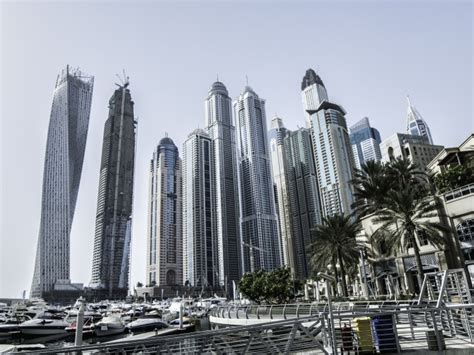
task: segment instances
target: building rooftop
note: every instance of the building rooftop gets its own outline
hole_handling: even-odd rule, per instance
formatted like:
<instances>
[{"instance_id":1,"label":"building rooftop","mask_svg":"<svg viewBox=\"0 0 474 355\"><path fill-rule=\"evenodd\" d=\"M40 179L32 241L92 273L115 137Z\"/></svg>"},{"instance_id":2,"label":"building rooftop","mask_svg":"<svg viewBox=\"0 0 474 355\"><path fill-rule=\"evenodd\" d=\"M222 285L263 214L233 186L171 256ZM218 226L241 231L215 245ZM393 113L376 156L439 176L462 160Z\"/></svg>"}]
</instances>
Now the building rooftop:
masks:
<instances>
[{"instance_id":1,"label":"building rooftop","mask_svg":"<svg viewBox=\"0 0 474 355\"><path fill-rule=\"evenodd\" d=\"M313 85L314 84L318 84L324 87L324 84L321 79L316 73L313 69L309 68L306 72L301 84L301 89L302 91L309 86Z\"/></svg>"}]
</instances>

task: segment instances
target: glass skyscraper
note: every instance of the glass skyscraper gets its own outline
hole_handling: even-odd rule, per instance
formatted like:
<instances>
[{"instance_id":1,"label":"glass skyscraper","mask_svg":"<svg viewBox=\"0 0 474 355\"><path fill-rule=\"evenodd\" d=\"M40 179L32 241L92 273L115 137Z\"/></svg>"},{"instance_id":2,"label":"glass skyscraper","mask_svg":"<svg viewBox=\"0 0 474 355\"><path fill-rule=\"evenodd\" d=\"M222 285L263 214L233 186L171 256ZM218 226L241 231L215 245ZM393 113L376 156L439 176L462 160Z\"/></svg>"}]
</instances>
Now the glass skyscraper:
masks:
<instances>
[{"instance_id":1,"label":"glass skyscraper","mask_svg":"<svg viewBox=\"0 0 474 355\"><path fill-rule=\"evenodd\" d=\"M183 251L182 242L182 188L181 161L177 147L169 137L164 137L159 143L154 153L150 165L149 198L147 252L147 285L168 286L183 285L182 276L183 271L182 262Z\"/></svg>"},{"instance_id":2,"label":"glass skyscraper","mask_svg":"<svg viewBox=\"0 0 474 355\"><path fill-rule=\"evenodd\" d=\"M82 169L88 129L94 78L67 66L57 78L54 92L48 132L44 167L40 226L37 247L34 274L30 293L31 297L42 297L44 293L52 291L56 282L60 280L70 280L70 233L74 215Z\"/></svg>"},{"instance_id":3,"label":"glass skyscraper","mask_svg":"<svg viewBox=\"0 0 474 355\"><path fill-rule=\"evenodd\" d=\"M378 130L370 126L369 119L365 117L350 127L350 137L356 168L360 169L362 165L369 161L380 161L382 158L380 148L381 138Z\"/></svg>"},{"instance_id":4,"label":"glass skyscraper","mask_svg":"<svg viewBox=\"0 0 474 355\"><path fill-rule=\"evenodd\" d=\"M272 177L269 147L267 136L267 128L265 110L265 101L259 97L250 87L246 86L238 98L233 104L236 121L238 148L240 203L241 211L240 215L242 240L243 268L244 272L261 269L270 270L281 266L281 253Z\"/></svg>"},{"instance_id":5,"label":"glass skyscraper","mask_svg":"<svg viewBox=\"0 0 474 355\"><path fill-rule=\"evenodd\" d=\"M133 188L135 152L136 122L134 118L134 105L127 82L116 90L109 101L109 115L105 123L103 141L97 208L92 273L92 278L90 286L105 297L114 298L122 298L126 296L129 284L129 270L132 218Z\"/></svg>"},{"instance_id":6,"label":"glass skyscraper","mask_svg":"<svg viewBox=\"0 0 474 355\"><path fill-rule=\"evenodd\" d=\"M214 175L212 161L212 141L207 132L198 128L189 135L183 146L183 257L184 281L192 286L205 287L215 287L219 285L218 241L213 228L216 218L216 210L213 197L216 185L213 179Z\"/></svg>"},{"instance_id":7,"label":"glass skyscraper","mask_svg":"<svg viewBox=\"0 0 474 355\"><path fill-rule=\"evenodd\" d=\"M276 189L276 204L277 208L281 246L282 260L283 264L294 270L294 259L292 230L291 221L290 198L287 184L287 158L284 146L284 139L290 132L285 128L281 118L275 117L271 122L271 128L268 134L270 145L270 150L273 181Z\"/></svg>"},{"instance_id":8,"label":"glass skyscraper","mask_svg":"<svg viewBox=\"0 0 474 355\"><path fill-rule=\"evenodd\" d=\"M238 194L235 131L232 114L232 101L225 86L222 82L216 81L211 87L205 102L206 129L211 140L211 160L213 174L212 178L215 183L215 192L213 196L215 208L215 218L213 222L214 234L217 238L219 285L225 285L229 290L232 281L240 281L241 273L241 264L240 257L241 249L239 231L239 205Z\"/></svg>"},{"instance_id":9,"label":"glass skyscraper","mask_svg":"<svg viewBox=\"0 0 474 355\"><path fill-rule=\"evenodd\" d=\"M308 247L314 239L312 230L318 225L322 223L322 213L320 203L316 169L313 157L311 138L311 132L309 129L302 128L291 132L284 138L284 146L286 153L287 180L288 192L290 203L290 214L292 230L293 244L294 274L297 279L305 279L310 276L309 262L310 258L310 251Z\"/></svg>"},{"instance_id":10,"label":"glass skyscraper","mask_svg":"<svg viewBox=\"0 0 474 355\"><path fill-rule=\"evenodd\" d=\"M427 138L429 144L434 144L429 128L423 118L412 104L410 100L409 96L407 96L408 105L407 114L407 133L413 135L418 136L422 136Z\"/></svg>"},{"instance_id":11,"label":"glass skyscraper","mask_svg":"<svg viewBox=\"0 0 474 355\"><path fill-rule=\"evenodd\" d=\"M306 113L308 124L311 129L313 148L323 213L324 216L339 214L348 214L352 212L351 206L354 202L351 182L354 166L354 161L345 116L345 111L341 106L329 101L326 89L321 79L313 70L309 68L306 72L301 85L303 106Z\"/></svg>"}]
</instances>

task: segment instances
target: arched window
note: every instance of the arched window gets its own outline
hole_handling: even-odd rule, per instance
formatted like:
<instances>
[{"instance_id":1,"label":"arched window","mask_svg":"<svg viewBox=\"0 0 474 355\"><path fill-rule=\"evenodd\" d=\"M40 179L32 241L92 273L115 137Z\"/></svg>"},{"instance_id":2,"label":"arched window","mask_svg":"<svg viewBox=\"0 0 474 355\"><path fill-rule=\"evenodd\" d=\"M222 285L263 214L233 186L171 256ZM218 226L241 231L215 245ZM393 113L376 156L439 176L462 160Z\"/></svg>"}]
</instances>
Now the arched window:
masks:
<instances>
[{"instance_id":1,"label":"arched window","mask_svg":"<svg viewBox=\"0 0 474 355\"><path fill-rule=\"evenodd\" d=\"M168 286L176 285L176 274L174 270L169 270L166 275L166 282Z\"/></svg>"},{"instance_id":2,"label":"arched window","mask_svg":"<svg viewBox=\"0 0 474 355\"><path fill-rule=\"evenodd\" d=\"M469 219L457 225L456 230L457 230L457 234L459 238L460 242L473 242L474 240L474 219Z\"/></svg>"},{"instance_id":3,"label":"arched window","mask_svg":"<svg viewBox=\"0 0 474 355\"><path fill-rule=\"evenodd\" d=\"M457 225L456 229L459 240L461 244L461 248L466 261L474 261L474 219L469 219Z\"/></svg>"}]
</instances>

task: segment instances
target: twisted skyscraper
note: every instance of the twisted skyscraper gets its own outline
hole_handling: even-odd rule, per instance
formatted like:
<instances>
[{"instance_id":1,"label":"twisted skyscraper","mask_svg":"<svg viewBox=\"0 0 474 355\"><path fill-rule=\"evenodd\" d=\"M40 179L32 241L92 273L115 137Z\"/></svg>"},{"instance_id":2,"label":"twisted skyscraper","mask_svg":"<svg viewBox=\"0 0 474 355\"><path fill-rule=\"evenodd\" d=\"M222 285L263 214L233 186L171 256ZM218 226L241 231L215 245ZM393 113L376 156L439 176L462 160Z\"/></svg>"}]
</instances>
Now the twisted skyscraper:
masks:
<instances>
[{"instance_id":1,"label":"twisted skyscraper","mask_svg":"<svg viewBox=\"0 0 474 355\"><path fill-rule=\"evenodd\" d=\"M133 189L136 123L134 116L133 103L127 81L125 84L116 89L109 102L109 117L105 123L100 174L95 233L91 287L97 290L99 294L111 298L125 298L128 289L129 267L132 215Z\"/></svg>"},{"instance_id":2,"label":"twisted skyscraper","mask_svg":"<svg viewBox=\"0 0 474 355\"><path fill-rule=\"evenodd\" d=\"M56 85L54 92L47 139L43 181L40 230L38 240L35 267L31 290L31 297L41 297L44 293L51 292L58 280L70 280L70 234L79 187L87 136L93 87L93 77L86 75L78 70L71 70L68 65L57 78Z\"/></svg>"}]
</instances>

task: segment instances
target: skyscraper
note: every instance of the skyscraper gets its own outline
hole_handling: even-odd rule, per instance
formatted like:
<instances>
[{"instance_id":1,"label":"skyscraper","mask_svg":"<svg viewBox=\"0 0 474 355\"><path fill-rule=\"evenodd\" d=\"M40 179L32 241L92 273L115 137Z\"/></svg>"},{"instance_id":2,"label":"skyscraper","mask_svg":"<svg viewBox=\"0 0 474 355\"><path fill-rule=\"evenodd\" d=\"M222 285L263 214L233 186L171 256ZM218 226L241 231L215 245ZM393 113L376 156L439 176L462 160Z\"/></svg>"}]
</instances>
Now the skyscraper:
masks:
<instances>
[{"instance_id":1,"label":"skyscraper","mask_svg":"<svg viewBox=\"0 0 474 355\"><path fill-rule=\"evenodd\" d=\"M135 149L136 122L134 118L134 105L127 82L116 90L109 101L109 113L108 118L105 122L99 184L93 257L92 278L90 286L105 296L111 298L123 298L127 294L129 279L129 268L132 216L133 188Z\"/></svg>"},{"instance_id":2,"label":"skyscraper","mask_svg":"<svg viewBox=\"0 0 474 355\"><path fill-rule=\"evenodd\" d=\"M164 137L159 143L154 153L150 165L149 200L147 254L147 285L170 286L183 284L182 278L183 270L182 263L183 259L182 234L182 189L181 160L179 156L178 149L169 137Z\"/></svg>"},{"instance_id":3,"label":"skyscraper","mask_svg":"<svg viewBox=\"0 0 474 355\"><path fill-rule=\"evenodd\" d=\"M433 144L433 140L431 135L430 130L423 118L412 104L410 100L409 96L407 96L408 105L407 114L407 133L413 135L418 136L422 136L427 138L429 144Z\"/></svg>"},{"instance_id":4,"label":"skyscraper","mask_svg":"<svg viewBox=\"0 0 474 355\"><path fill-rule=\"evenodd\" d=\"M214 233L213 223L215 219L216 209L214 205L215 182L213 180L214 173L212 163L212 141L208 134L202 129L197 129L190 134L184 143L183 154L183 256L184 280L192 286L207 287L215 287L219 285L219 275L218 244L217 237Z\"/></svg>"},{"instance_id":5,"label":"skyscraper","mask_svg":"<svg viewBox=\"0 0 474 355\"><path fill-rule=\"evenodd\" d=\"M70 280L70 233L74 215L81 175L89 121L94 78L67 66L57 78L54 92L48 132L44 167L40 226L37 247L34 273L30 293L32 297L42 297L44 293L52 291L56 282L60 280Z\"/></svg>"},{"instance_id":6,"label":"skyscraper","mask_svg":"<svg viewBox=\"0 0 474 355\"><path fill-rule=\"evenodd\" d=\"M353 201L353 190L350 183L354 167L354 161L345 118L345 111L341 106L329 101L326 89L321 79L312 69L307 69L301 85L303 104L309 127L311 128L314 154L322 207L324 216L339 214L350 214Z\"/></svg>"},{"instance_id":7,"label":"skyscraper","mask_svg":"<svg viewBox=\"0 0 474 355\"><path fill-rule=\"evenodd\" d=\"M273 180L276 188L276 203L278 215L278 221L280 236L282 259L283 264L294 270L295 264L293 246L290 203L290 198L287 183L287 172L288 172L286 151L284 147L284 139L290 132L284 126L281 118L275 117L271 122L271 128L268 134L270 145L271 163Z\"/></svg>"},{"instance_id":8,"label":"skyscraper","mask_svg":"<svg viewBox=\"0 0 474 355\"><path fill-rule=\"evenodd\" d=\"M418 166L419 169L425 169L430 162L438 153L445 148L442 146L430 144L428 136L423 136L407 134L396 133L381 142L380 146L382 154L382 162L389 162L395 159L406 159Z\"/></svg>"},{"instance_id":9,"label":"skyscraper","mask_svg":"<svg viewBox=\"0 0 474 355\"><path fill-rule=\"evenodd\" d=\"M371 160L374 161L380 161L382 157L380 149L381 138L378 130L370 126L369 119L365 117L350 127L350 139L352 146L356 169L360 169L362 165Z\"/></svg>"},{"instance_id":10,"label":"skyscraper","mask_svg":"<svg viewBox=\"0 0 474 355\"><path fill-rule=\"evenodd\" d=\"M271 270L281 265L281 253L273 187L273 183L271 175L271 167L265 111L265 101L259 97L250 87L246 86L238 98L233 104L237 130L239 174L240 204L241 211L240 215L243 250L243 271L249 271L261 269Z\"/></svg>"},{"instance_id":11,"label":"skyscraper","mask_svg":"<svg viewBox=\"0 0 474 355\"><path fill-rule=\"evenodd\" d=\"M310 255L309 246L314 239L312 230L318 225L322 223L322 213L320 203L316 169L313 157L310 129L301 128L289 133L284 139L284 146L286 153L286 158L288 194L290 202L290 207L293 245L294 272L295 277L299 279L306 279L310 273L309 265Z\"/></svg>"},{"instance_id":12,"label":"skyscraper","mask_svg":"<svg viewBox=\"0 0 474 355\"><path fill-rule=\"evenodd\" d=\"M239 233L239 204L238 195L235 129L232 117L232 101L224 84L218 81L211 86L205 102L206 129L211 140L212 178L215 183L215 192L213 196L215 211L215 218L213 222L214 234L217 239L219 284L229 287L232 280L237 281L241 278L241 268L240 253L241 249Z\"/></svg>"}]
</instances>

